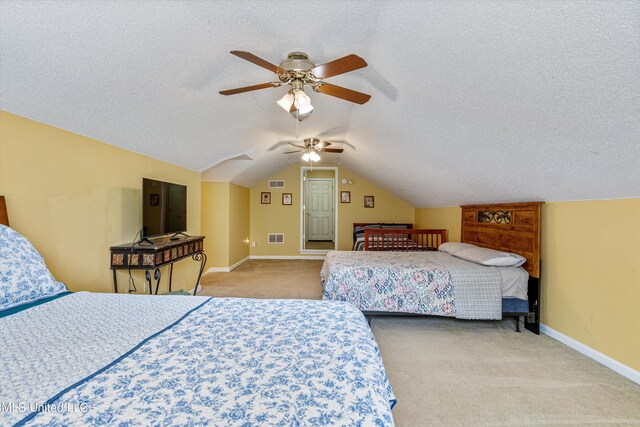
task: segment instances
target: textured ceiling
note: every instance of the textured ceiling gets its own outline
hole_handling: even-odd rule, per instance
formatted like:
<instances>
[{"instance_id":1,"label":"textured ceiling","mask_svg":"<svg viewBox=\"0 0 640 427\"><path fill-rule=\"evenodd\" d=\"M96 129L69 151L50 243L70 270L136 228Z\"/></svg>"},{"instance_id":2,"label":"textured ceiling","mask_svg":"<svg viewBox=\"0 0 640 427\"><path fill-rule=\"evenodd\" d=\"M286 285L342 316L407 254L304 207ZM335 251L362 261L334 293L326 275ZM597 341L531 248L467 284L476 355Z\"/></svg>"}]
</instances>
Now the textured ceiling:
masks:
<instances>
[{"instance_id":1,"label":"textured ceiling","mask_svg":"<svg viewBox=\"0 0 640 427\"><path fill-rule=\"evenodd\" d=\"M224 97L219 90L272 81L274 74L229 54L229 50L247 50L277 65L290 51L304 50L317 65L354 52L367 60L369 67L327 81L373 95L370 102L362 106L310 92L316 111L300 125L300 137L320 136L347 141L344 154L327 156L327 160L350 168L419 207L495 201L564 200L640 197L640 2L466 1L420 2L345 1L245 2L14 2L0 1L0 108L117 146L205 173L205 179L226 180L249 186L299 158L280 154L288 149L278 141L295 139L295 120L274 103L287 91L283 87Z\"/></svg>"}]
</instances>

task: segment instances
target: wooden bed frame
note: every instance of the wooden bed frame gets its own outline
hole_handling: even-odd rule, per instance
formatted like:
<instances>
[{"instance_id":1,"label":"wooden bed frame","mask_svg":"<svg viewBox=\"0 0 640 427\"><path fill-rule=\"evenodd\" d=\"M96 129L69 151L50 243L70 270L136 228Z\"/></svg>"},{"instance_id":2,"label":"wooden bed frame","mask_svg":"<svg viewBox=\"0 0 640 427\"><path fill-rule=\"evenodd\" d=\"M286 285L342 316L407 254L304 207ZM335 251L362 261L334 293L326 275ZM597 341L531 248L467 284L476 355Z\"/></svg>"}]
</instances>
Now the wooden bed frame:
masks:
<instances>
[{"instance_id":1,"label":"wooden bed frame","mask_svg":"<svg viewBox=\"0 0 640 427\"><path fill-rule=\"evenodd\" d=\"M525 328L539 335L540 325L540 280L541 264L540 249L541 223L540 219L541 205L545 202L526 202L524 203L462 205L461 232L461 242L469 243L480 246L507 252L512 252L524 256L528 261L522 266L529 274L528 293L529 311L525 313L509 313L516 318L517 331L519 329L518 316L523 316L525 320Z\"/></svg>"},{"instance_id":2,"label":"wooden bed frame","mask_svg":"<svg viewBox=\"0 0 640 427\"><path fill-rule=\"evenodd\" d=\"M461 242L469 243L479 246L507 252L512 252L524 256L528 260L522 267L529 273L528 292L528 300L529 312L503 313L507 316L514 316L516 323L516 331L520 331L519 318L524 317L525 328L536 334L540 334L540 273L541 269L540 246L540 207L545 202L526 202L521 203L462 205L461 232ZM419 314L388 312L363 312L368 320L374 315L401 315L420 316ZM386 235L390 232L407 231L411 230L393 229L372 229ZM354 223L354 227L358 225L364 226L373 224L361 223ZM426 230L430 231L445 231L443 230ZM441 236L446 237L446 232Z\"/></svg>"},{"instance_id":3,"label":"wooden bed frame","mask_svg":"<svg viewBox=\"0 0 640 427\"><path fill-rule=\"evenodd\" d=\"M375 225L375 226L379 226L382 224L392 225L397 226L405 226L407 227L403 229L413 229L413 224L411 223L383 223L379 222L375 223L360 223L354 222L353 225L353 229L354 231L356 227L363 227ZM356 241L355 235L354 233L353 240L353 245L351 246L355 245Z\"/></svg>"},{"instance_id":4,"label":"wooden bed frame","mask_svg":"<svg viewBox=\"0 0 640 427\"><path fill-rule=\"evenodd\" d=\"M435 251L442 243L446 242L446 230L442 229L365 229L364 251Z\"/></svg>"},{"instance_id":5,"label":"wooden bed frame","mask_svg":"<svg viewBox=\"0 0 640 427\"><path fill-rule=\"evenodd\" d=\"M0 224L4 225L9 226L9 221L8 216L5 199L4 196L0 196Z\"/></svg>"},{"instance_id":6,"label":"wooden bed frame","mask_svg":"<svg viewBox=\"0 0 640 427\"><path fill-rule=\"evenodd\" d=\"M364 251L433 251L437 250L440 244L446 242L446 230L442 229L414 229L412 223L405 223L401 224L389 224L392 225L405 225L407 228L386 228L364 229ZM372 225L379 225L385 223L353 223L353 227L364 227ZM355 235L353 244L355 245Z\"/></svg>"}]
</instances>

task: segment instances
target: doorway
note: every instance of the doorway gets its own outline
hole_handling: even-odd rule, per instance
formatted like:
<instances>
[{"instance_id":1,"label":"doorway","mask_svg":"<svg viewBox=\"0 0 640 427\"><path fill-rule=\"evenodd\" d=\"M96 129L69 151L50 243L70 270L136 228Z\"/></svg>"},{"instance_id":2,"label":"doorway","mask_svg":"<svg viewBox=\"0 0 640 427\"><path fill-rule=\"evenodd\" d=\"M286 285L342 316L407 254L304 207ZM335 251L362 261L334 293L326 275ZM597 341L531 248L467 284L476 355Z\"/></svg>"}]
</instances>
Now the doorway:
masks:
<instances>
[{"instance_id":1,"label":"doorway","mask_svg":"<svg viewBox=\"0 0 640 427\"><path fill-rule=\"evenodd\" d=\"M301 167L302 196L301 213L301 253L324 253L337 247L337 210L336 189L337 167Z\"/></svg>"},{"instance_id":2,"label":"doorway","mask_svg":"<svg viewBox=\"0 0 640 427\"><path fill-rule=\"evenodd\" d=\"M306 230L306 240L307 244L304 248L312 249L311 244L315 242L325 245L329 243L333 244L334 232L334 210L333 203L334 183L333 179L321 178L310 178L308 177L306 181L307 189L307 198L306 215L307 219ZM312 245L317 249L323 249L322 245Z\"/></svg>"}]
</instances>

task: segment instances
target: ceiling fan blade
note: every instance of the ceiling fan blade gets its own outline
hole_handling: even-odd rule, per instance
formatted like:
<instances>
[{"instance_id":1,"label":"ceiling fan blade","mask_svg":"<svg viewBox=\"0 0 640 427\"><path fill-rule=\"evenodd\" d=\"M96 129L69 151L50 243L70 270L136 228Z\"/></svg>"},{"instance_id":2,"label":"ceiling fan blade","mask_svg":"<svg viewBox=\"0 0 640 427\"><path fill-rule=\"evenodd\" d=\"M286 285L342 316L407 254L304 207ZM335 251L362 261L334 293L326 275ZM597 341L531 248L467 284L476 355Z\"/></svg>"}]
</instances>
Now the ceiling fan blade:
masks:
<instances>
[{"instance_id":1,"label":"ceiling fan blade","mask_svg":"<svg viewBox=\"0 0 640 427\"><path fill-rule=\"evenodd\" d=\"M289 154L302 152L304 150L295 150L297 151L291 151L285 152L282 154Z\"/></svg>"},{"instance_id":2,"label":"ceiling fan blade","mask_svg":"<svg viewBox=\"0 0 640 427\"><path fill-rule=\"evenodd\" d=\"M321 151L331 153L341 153L345 150L342 149L338 149L326 148L321 150Z\"/></svg>"},{"instance_id":3,"label":"ceiling fan blade","mask_svg":"<svg viewBox=\"0 0 640 427\"><path fill-rule=\"evenodd\" d=\"M307 147L299 145L297 145L291 142L289 142L287 143L294 147L304 149L308 148Z\"/></svg>"},{"instance_id":4,"label":"ceiling fan blade","mask_svg":"<svg viewBox=\"0 0 640 427\"><path fill-rule=\"evenodd\" d=\"M321 149L322 149L331 145L333 145L330 142L326 141L322 141L315 145L316 148Z\"/></svg>"},{"instance_id":5,"label":"ceiling fan blade","mask_svg":"<svg viewBox=\"0 0 640 427\"><path fill-rule=\"evenodd\" d=\"M249 52L243 51L239 51L235 50L230 52L232 54L255 64L273 72L278 74L282 74L287 73L287 71Z\"/></svg>"},{"instance_id":6,"label":"ceiling fan blade","mask_svg":"<svg viewBox=\"0 0 640 427\"><path fill-rule=\"evenodd\" d=\"M316 91L352 102L362 105L370 100L371 96L360 92L355 91L335 85L327 83L323 83L317 87Z\"/></svg>"},{"instance_id":7,"label":"ceiling fan blade","mask_svg":"<svg viewBox=\"0 0 640 427\"><path fill-rule=\"evenodd\" d=\"M318 78L322 78L322 79L334 76L356 70L368 66L367 62L362 58L354 54L352 54L316 67L310 70L311 74Z\"/></svg>"},{"instance_id":8,"label":"ceiling fan blade","mask_svg":"<svg viewBox=\"0 0 640 427\"><path fill-rule=\"evenodd\" d=\"M277 86L277 84L271 83L265 83L261 84L233 89L220 91L218 92L222 95L232 95L245 92L251 91L268 88Z\"/></svg>"}]
</instances>

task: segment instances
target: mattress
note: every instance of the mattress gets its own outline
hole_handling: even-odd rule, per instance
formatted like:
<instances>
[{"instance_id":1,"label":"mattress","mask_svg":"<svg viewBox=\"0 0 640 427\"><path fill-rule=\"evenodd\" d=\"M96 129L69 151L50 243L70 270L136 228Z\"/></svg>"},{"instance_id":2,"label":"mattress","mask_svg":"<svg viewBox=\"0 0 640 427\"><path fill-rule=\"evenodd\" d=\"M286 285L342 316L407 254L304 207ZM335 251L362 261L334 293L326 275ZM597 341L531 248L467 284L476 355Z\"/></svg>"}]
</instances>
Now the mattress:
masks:
<instances>
[{"instance_id":1,"label":"mattress","mask_svg":"<svg viewBox=\"0 0 640 427\"><path fill-rule=\"evenodd\" d=\"M527 301L528 272L521 268L488 267L465 261L442 252L362 252L334 251L328 253L321 272L321 279L323 286L323 299L345 301L352 303L361 310L367 312L380 311L425 314L471 319L499 319L502 315L502 298L515 298Z\"/></svg>"},{"instance_id":2,"label":"mattress","mask_svg":"<svg viewBox=\"0 0 640 427\"><path fill-rule=\"evenodd\" d=\"M0 425L317 425L393 425L391 409L395 401L376 342L362 314L348 304L322 301L286 300L263 300L201 297L98 294L80 292L67 295L0 318L0 403Z\"/></svg>"},{"instance_id":3,"label":"mattress","mask_svg":"<svg viewBox=\"0 0 640 427\"><path fill-rule=\"evenodd\" d=\"M502 298L515 298L525 300L527 300L528 282L529 276L527 271L521 267L500 267L498 270L500 274ZM353 251L364 251L364 238L356 240Z\"/></svg>"},{"instance_id":4,"label":"mattress","mask_svg":"<svg viewBox=\"0 0 640 427\"><path fill-rule=\"evenodd\" d=\"M522 267L496 267L501 277L501 292L502 298L515 298L523 300L527 300L529 273Z\"/></svg>"}]
</instances>

